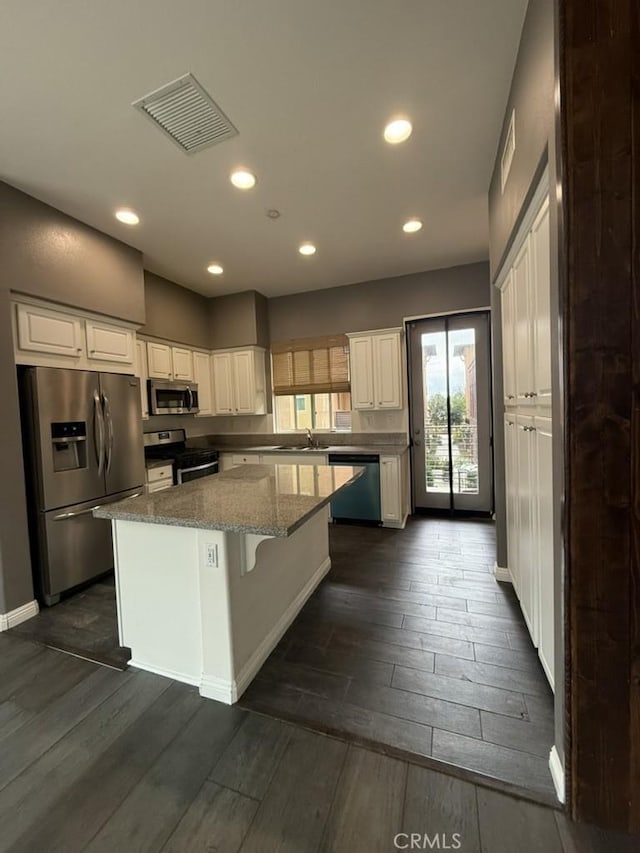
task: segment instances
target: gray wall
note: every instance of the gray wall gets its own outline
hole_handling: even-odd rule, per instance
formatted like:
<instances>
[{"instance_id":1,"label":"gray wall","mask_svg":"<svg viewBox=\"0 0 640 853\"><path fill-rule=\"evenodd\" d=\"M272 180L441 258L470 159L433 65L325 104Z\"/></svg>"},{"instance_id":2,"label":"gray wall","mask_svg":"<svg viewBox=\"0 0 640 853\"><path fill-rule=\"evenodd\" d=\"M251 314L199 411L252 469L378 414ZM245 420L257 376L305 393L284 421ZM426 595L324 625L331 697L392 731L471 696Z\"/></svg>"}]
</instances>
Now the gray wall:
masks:
<instances>
[{"instance_id":1,"label":"gray wall","mask_svg":"<svg viewBox=\"0 0 640 853\"><path fill-rule=\"evenodd\" d=\"M2 485L2 500L0 504L0 612L9 612L33 599L29 551L20 424L10 311L10 290L16 291L135 322L145 322L142 258L139 252L30 197L4 183L0 183L0 390L3 402L0 439L0 481Z\"/></svg>"},{"instance_id":2,"label":"gray wall","mask_svg":"<svg viewBox=\"0 0 640 853\"><path fill-rule=\"evenodd\" d=\"M490 299L489 270L486 261L474 264L432 271L273 298L268 300L270 336L272 341L381 328L401 326L404 318L487 307Z\"/></svg>"},{"instance_id":3,"label":"gray wall","mask_svg":"<svg viewBox=\"0 0 640 853\"><path fill-rule=\"evenodd\" d=\"M501 262L515 234L517 223L526 206L526 202L549 140L554 135L554 59L553 38L554 0L530 0L525 19L496 159L489 192L490 257L492 280L494 280ZM514 107L516 112L515 121L516 149L509 177L503 194L501 188L500 162L509 121Z\"/></svg>"},{"instance_id":4,"label":"gray wall","mask_svg":"<svg viewBox=\"0 0 640 853\"><path fill-rule=\"evenodd\" d=\"M211 333L208 313L210 300L173 282L144 270L144 285L146 316L146 323L138 331L143 334L173 341L194 347L211 348Z\"/></svg>"},{"instance_id":5,"label":"gray wall","mask_svg":"<svg viewBox=\"0 0 640 853\"><path fill-rule=\"evenodd\" d=\"M4 183L0 183L0 259L0 287L137 323L145 323L145 312L142 261L140 252L82 223Z\"/></svg>"},{"instance_id":6,"label":"gray wall","mask_svg":"<svg viewBox=\"0 0 640 853\"><path fill-rule=\"evenodd\" d=\"M267 301L265 297L256 291L252 290L209 299L209 318L211 347L218 349L229 347L254 345L267 347L269 342L268 334Z\"/></svg>"},{"instance_id":7,"label":"gray wall","mask_svg":"<svg viewBox=\"0 0 640 853\"><path fill-rule=\"evenodd\" d=\"M20 421L14 356L9 293L3 288L0 292L0 392L3 403L0 425L0 481L2 485L2 496L0 502L0 613L5 613L33 599L33 591L28 538Z\"/></svg>"}]
</instances>

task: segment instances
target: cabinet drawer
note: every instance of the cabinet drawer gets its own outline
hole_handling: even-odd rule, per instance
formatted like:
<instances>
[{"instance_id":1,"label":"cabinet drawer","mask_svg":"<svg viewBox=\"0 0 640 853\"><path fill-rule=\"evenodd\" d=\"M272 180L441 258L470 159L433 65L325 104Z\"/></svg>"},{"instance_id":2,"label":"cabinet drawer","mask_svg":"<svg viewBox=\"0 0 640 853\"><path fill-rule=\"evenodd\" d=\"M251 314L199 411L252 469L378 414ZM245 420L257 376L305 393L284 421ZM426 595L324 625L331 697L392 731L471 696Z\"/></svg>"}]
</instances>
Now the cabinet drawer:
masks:
<instances>
[{"instance_id":1,"label":"cabinet drawer","mask_svg":"<svg viewBox=\"0 0 640 853\"><path fill-rule=\"evenodd\" d=\"M259 464L260 459L259 455L255 454L245 454L247 455L233 454L231 460L233 465L250 464Z\"/></svg>"},{"instance_id":2,"label":"cabinet drawer","mask_svg":"<svg viewBox=\"0 0 640 853\"><path fill-rule=\"evenodd\" d=\"M148 468L146 473L147 483L151 484L169 480L169 481L173 482L173 472L172 465L170 465Z\"/></svg>"},{"instance_id":3,"label":"cabinet drawer","mask_svg":"<svg viewBox=\"0 0 640 853\"><path fill-rule=\"evenodd\" d=\"M148 493L153 493L168 489L173 487L173 481L162 480L157 482L147 484L146 489Z\"/></svg>"}]
</instances>

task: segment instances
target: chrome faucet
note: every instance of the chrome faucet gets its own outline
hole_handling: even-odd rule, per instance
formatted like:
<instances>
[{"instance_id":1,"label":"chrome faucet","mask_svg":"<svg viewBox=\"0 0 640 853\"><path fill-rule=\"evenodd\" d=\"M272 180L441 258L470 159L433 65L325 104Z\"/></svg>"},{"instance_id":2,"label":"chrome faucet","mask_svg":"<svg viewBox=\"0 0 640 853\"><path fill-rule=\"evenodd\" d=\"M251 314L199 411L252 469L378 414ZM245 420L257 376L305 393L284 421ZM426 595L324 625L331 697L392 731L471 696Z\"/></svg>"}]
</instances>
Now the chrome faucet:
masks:
<instances>
[{"instance_id":1,"label":"chrome faucet","mask_svg":"<svg viewBox=\"0 0 640 853\"><path fill-rule=\"evenodd\" d=\"M311 429L307 428L306 432L307 434L307 446L308 448L312 448L314 447L316 442L315 441L312 434Z\"/></svg>"}]
</instances>

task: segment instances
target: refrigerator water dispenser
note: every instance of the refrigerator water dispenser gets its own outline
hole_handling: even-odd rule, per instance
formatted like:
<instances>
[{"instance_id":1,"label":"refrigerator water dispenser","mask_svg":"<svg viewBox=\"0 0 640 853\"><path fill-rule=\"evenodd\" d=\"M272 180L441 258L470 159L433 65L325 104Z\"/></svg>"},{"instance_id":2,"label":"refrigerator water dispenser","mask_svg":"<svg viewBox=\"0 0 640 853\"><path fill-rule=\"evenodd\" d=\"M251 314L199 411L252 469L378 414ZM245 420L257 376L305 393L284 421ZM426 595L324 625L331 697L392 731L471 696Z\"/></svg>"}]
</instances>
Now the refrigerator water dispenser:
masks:
<instances>
[{"instance_id":1,"label":"refrigerator water dispenser","mask_svg":"<svg viewBox=\"0 0 640 853\"><path fill-rule=\"evenodd\" d=\"M86 421L68 421L66 422L55 422L51 424L51 433L53 468L55 473L87 468L87 448Z\"/></svg>"}]
</instances>

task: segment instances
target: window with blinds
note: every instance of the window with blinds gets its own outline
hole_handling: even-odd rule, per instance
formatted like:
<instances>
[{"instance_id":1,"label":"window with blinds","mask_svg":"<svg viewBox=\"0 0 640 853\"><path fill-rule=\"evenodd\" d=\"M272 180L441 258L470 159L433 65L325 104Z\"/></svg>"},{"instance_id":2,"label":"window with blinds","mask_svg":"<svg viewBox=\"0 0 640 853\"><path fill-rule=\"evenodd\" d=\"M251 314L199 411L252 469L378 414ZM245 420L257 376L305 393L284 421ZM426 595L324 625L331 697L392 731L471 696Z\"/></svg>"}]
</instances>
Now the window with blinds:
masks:
<instances>
[{"instance_id":1,"label":"window with blinds","mask_svg":"<svg viewBox=\"0 0 640 853\"><path fill-rule=\"evenodd\" d=\"M308 338L275 343L271 346L273 381L273 392L275 396L302 394L341 393L350 392L348 338L344 335L338 335L319 338Z\"/></svg>"}]
</instances>

